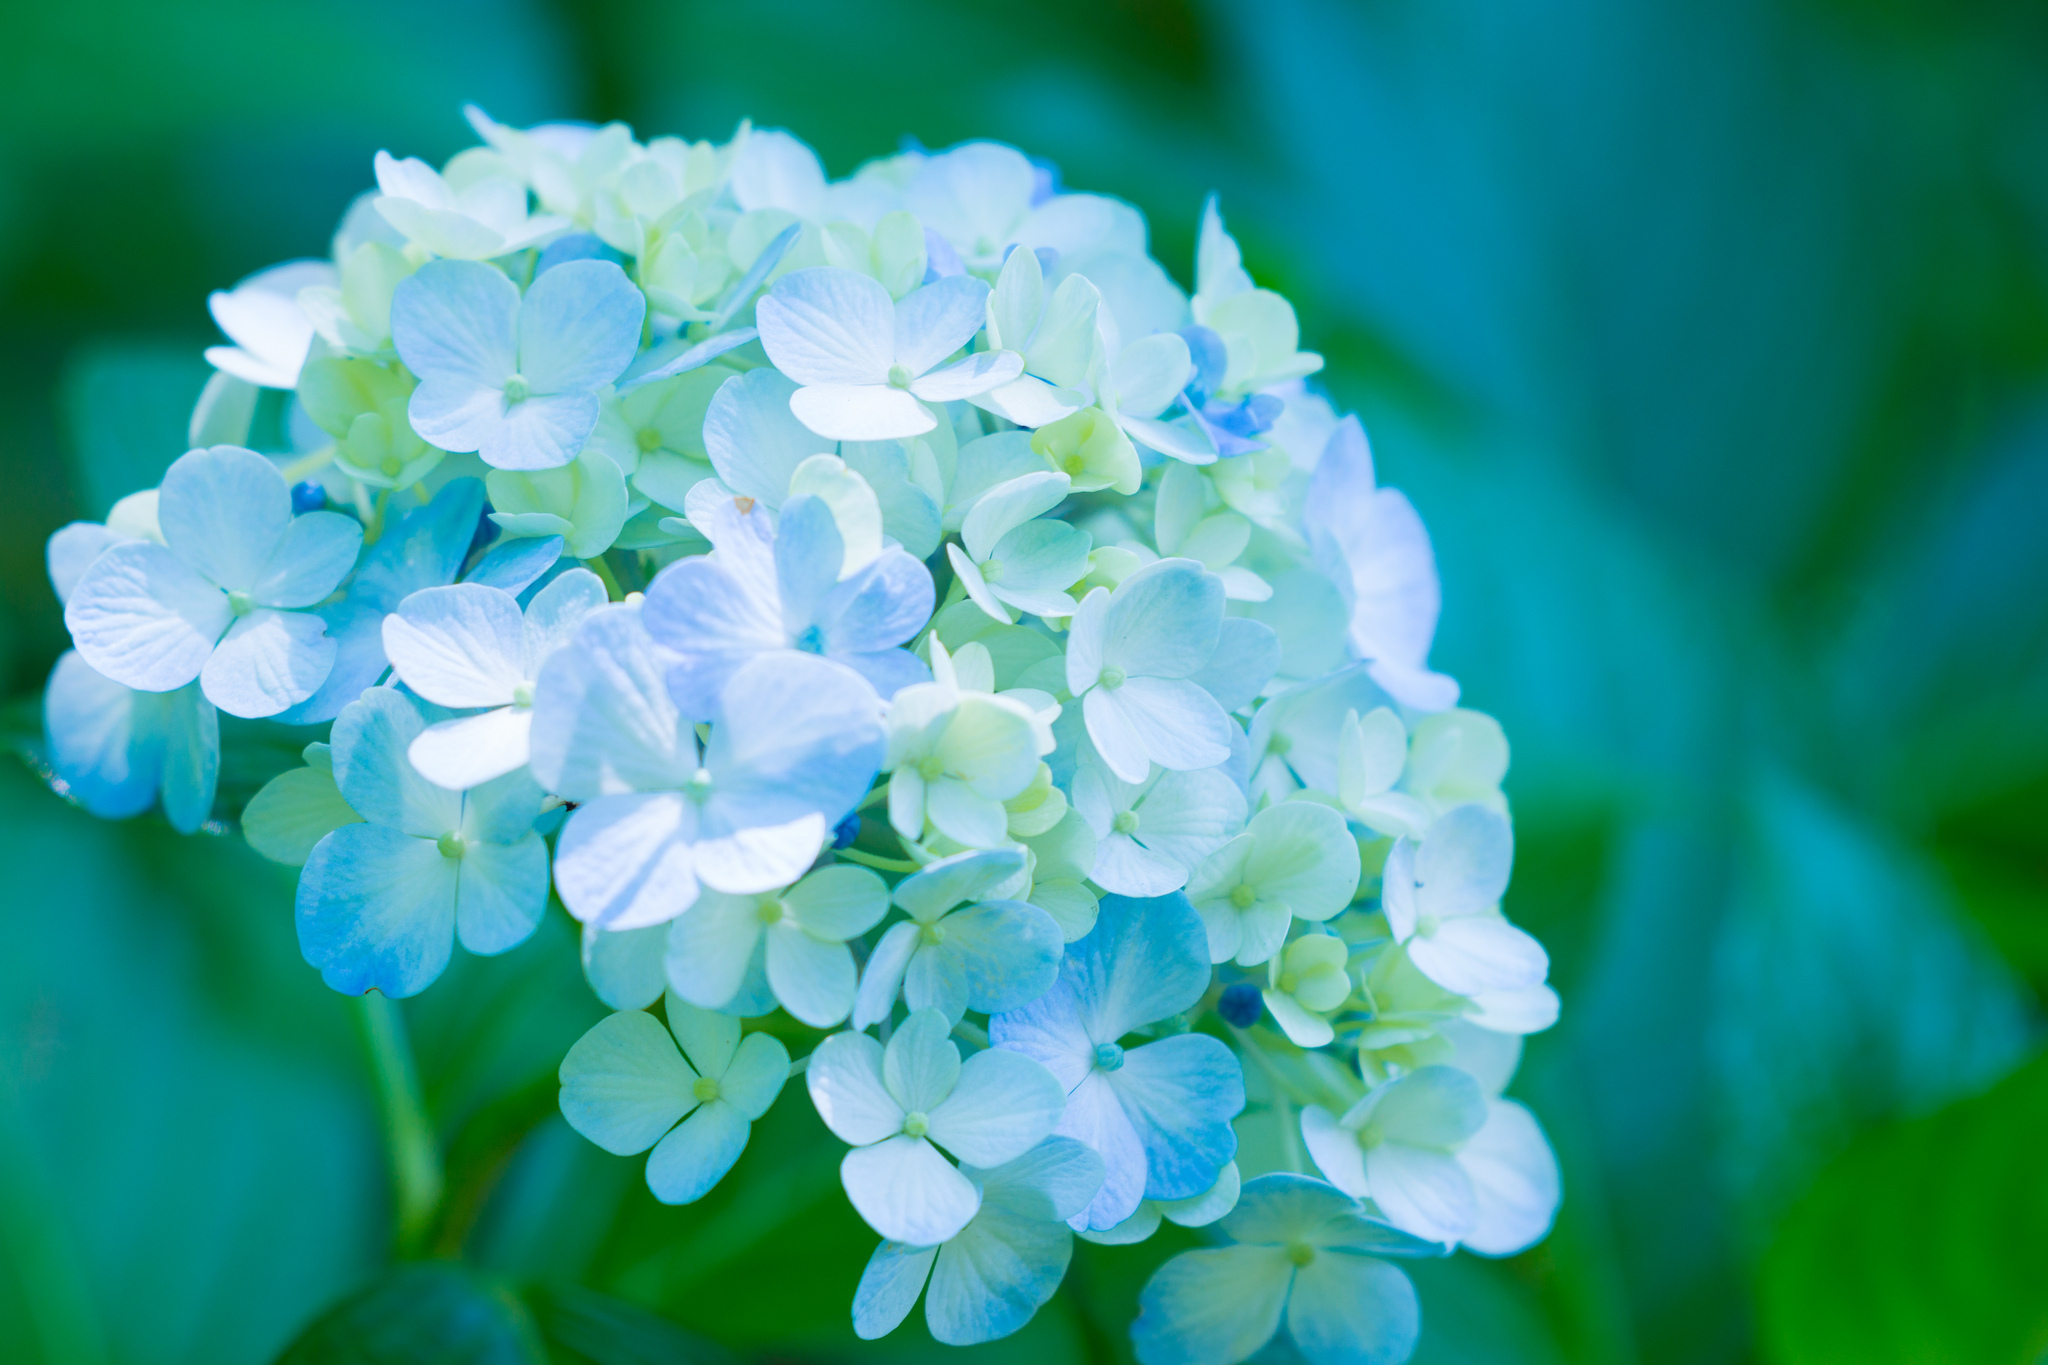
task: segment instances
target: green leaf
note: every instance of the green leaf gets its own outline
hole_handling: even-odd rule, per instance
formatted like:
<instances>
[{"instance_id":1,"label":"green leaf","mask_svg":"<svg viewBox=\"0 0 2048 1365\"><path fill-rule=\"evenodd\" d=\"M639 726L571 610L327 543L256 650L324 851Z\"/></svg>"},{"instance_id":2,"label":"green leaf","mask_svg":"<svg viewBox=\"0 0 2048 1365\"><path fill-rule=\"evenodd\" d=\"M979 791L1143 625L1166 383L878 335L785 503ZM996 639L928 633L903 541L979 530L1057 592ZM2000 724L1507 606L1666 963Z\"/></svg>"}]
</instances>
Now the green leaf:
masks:
<instances>
[{"instance_id":1,"label":"green leaf","mask_svg":"<svg viewBox=\"0 0 2048 1365\"><path fill-rule=\"evenodd\" d=\"M1766 1360L1787 1365L1883 1365L1941 1361L1965 1365L2031 1365L2048 1344L2048 1181L2041 1180L2041 1136L2048 1127L2048 1051L1988 1091L1926 1117L1869 1132L1826 1170L1786 1219L1761 1268L1759 1318Z\"/></svg>"},{"instance_id":2,"label":"green leaf","mask_svg":"<svg viewBox=\"0 0 2048 1365\"><path fill-rule=\"evenodd\" d=\"M732 1365L738 1359L723 1348L695 1336L645 1308L573 1284L562 1283L535 1287L526 1296L532 1313L551 1344L570 1350L598 1365Z\"/></svg>"},{"instance_id":3,"label":"green leaf","mask_svg":"<svg viewBox=\"0 0 2048 1365\"><path fill-rule=\"evenodd\" d=\"M278 1358L277 1365L543 1365L548 1360L532 1318L517 1297L507 1289L482 1281L453 1263L431 1262L399 1266L368 1288L322 1315Z\"/></svg>"}]
</instances>

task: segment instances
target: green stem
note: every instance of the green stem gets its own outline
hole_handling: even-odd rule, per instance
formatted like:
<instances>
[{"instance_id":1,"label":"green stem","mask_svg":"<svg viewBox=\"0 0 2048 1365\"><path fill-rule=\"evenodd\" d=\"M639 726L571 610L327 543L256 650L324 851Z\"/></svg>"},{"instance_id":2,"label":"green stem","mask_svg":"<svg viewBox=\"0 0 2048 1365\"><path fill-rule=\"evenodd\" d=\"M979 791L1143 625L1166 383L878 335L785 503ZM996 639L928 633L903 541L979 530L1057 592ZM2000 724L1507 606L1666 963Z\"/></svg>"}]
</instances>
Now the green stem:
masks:
<instances>
[{"instance_id":1,"label":"green stem","mask_svg":"<svg viewBox=\"0 0 2048 1365\"><path fill-rule=\"evenodd\" d=\"M415 1258L424 1250L442 1198L443 1176L438 1146L427 1114L403 1019L395 1003L374 989L360 997L359 1023L368 1049L393 1180L397 1256L401 1259Z\"/></svg>"},{"instance_id":2,"label":"green stem","mask_svg":"<svg viewBox=\"0 0 2048 1365\"><path fill-rule=\"evenodd\" d=\"M864 811L884 802L889 798L889 785L885 783L868 793L855 808L856 812Z\"/></svg>"},{"instance_id":3,"label":"green stem","mask_svg":"<svg viewBox=\"0 0 2048 1365\"><path fill-rule=\"evenodd\" d=\"M584 566L596 574L606 588L609 599L614 602L622 601L626 594L610 567L602 557L583 561Z\"/></svg>"},{"instance_id":4,"label":"green stem","mask_svg":"<svg viewBox=\"0 0 2048 1365\"><path fill-rule=\"evenodd\" d=\"M922 865L905 859L893 859L871 854L852 848L836 849L836 856L877 870L908 873L920 871Z\"/></svg>"},{"instance_id":5,"label":"green stem","mask_svg":"<svg viewBox=\"0 0 2048 1365\"><path fill-rule=\"evenodd\" d=\"M1227 1025L1238 1040L1240 1053L1250 1055L1265 1076L1271 1093L1272 1103L1280 1122L1283 1150L1289 1169L1296 1174L1306 1174L1300 1135L1289 1093L1293 1088L1254 1041L1247 1030L1231 1025Z\"/></svg>"}]
</instances>

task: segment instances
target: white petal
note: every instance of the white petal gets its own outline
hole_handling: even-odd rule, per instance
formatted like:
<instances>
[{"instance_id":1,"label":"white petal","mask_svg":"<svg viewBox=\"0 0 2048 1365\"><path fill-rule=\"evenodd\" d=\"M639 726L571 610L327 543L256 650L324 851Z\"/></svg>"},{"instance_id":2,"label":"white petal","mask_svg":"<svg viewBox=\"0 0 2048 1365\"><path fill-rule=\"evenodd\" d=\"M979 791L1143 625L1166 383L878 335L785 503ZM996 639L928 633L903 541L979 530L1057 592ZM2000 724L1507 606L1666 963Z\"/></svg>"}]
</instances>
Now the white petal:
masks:
<instances>
[{"instance_id":1,"label":"white petal","mask_svg":"<svg viewBox=\"0 0 2048 1365\"><path fill-rule=\"evenodd\" d=\"M842 1141L861 1146L878 1142L901 1131L905 1110L886 1087L883 1077L884 1048L868 1034L846 1031L829 1036L811 1053L805 1071L807 1088L821 1119Z\"/></svg>"},{"instance_id":2,"label":"white petal","mask_svg":"<svg viewBox=\"0 0 2048 1365\"><path fill-rule=\"evenodd\" d=\"M1365 1197L1368 1192L1364 1164L1364 1152L1354 1131L1340 1125L1328 1110L1311 1104L1302 1110L1300 1122L1304 1143L1315 1165L1330 1182L1345 1193L1357 1198Z\"/></svg>"},{"instance_id":3,"label":"white petal","mask_svg":"<svg viewBox=\"0 0 2048 1365\"><path fill-rule=\"evenodd\" d=\"M231 590L251 590L261 578L292 523L289 488L275 466L257 453L236 447L225 446L187 452L166 471L158 498L158 518L166 546L218 586Z\"/></svg>"},{"instance_id":4,"label":"white petal","mask_svg":"<svg viewBox=\"0 0 2048 1365\"><path fill-rule=\"evenodd\" d=\"M313 695L327 677L336 656L337 642L326 636L324 621L310 613L260 609L236 620L202 667L200 678L208 700L231 715L247 718L272 716Z\"/></svg>"},{"instance_id":5,"label":"white petal","mask_svg":"<svg viewBox=\"0 0 2048 1365\"><path fill-rule=\"evenodd\" d=\"M1385 1141L1365 1154L1366 1175L1372 1198L1390 1222L1402 1230L1436 1242L1457 1242L1471 1231L1477 1216L1476 1196L1470 1179L1453 1155L1441 1151L1421 1148Z\"/></svg>"},{"instance_id":6,"label":"white petal","mask_svg":"<svg viewBox=\"0 0 2048 1365\"><path fill-rule=\"evenodd\" d=\"M686 798L675 792L607 796L580 806L570 817L560 836L554 870L556 884L566 907L580 920L616 930L660 924L689 908L698 891L690 844L695 822Z\"/></svg>"},{"instance_id":7,"label":"white petal","mask_svg":"<svg viewBox=\"0 0 2048 1365\"><path fill-rule=\"evenodd\" d=\"M195 679L232 619L227 596L162 546L136 540L108 548L87 569L65 607L65 623L82 658L98 673L120 684L149 691L168 691Z\"/></svg>"},{"instance_id":8,"label":"white petal","mask_svg":"<svg viewBox=\"0 0 2048 1365\"><path fill-rule=\"evenodd\" d=\"M1547 973L1549 959L1541 944L1530 935L1494 914L1462 916L1442 922L1432 934L1418 934L1407 943L1410 959L1430 980L1459 995L1472 995L1484 992L1525 990L1540 985Z\"/></svg>"},{"instance_id":9,"label":"white petal","mask_svg":"<svg viewBox=\"0 0 2048 1365\"><path fill-rule=\"evenodd\" d=\"M879 1143L848 1152L841 1165L842 1183L856 1210L882 1237L912 1245L935 1245L956 1236L973 1217L980 1204L980 1192L927 1141L899 1134Z\"/></svg>"},{"instance_id":10,"label":"white petal","mask_svg":"<svg viewBox=\"0 0 2048 1365\"><path fill-rule=\"evenodd\" d=\"M1064 1109L1065 1093L1045 1067L1017 1052L991 1047L965 1060L950 1094L929 1113L931 1138L965 1164L988 1169L1019 1157L1052 1132Z\"/></svg>"},{"instance_id":11,"label":"white petal","mask_svg":"<svg viewBox=\"0 0 2048 1365\"><path fill-rule=\"evenodd\" d=\"M830 268L810 268L785 274L756 306L756 318L764 348L777 369L802 385L878 385L886 382L895 351L895 306L884 286L865 274Z\"/></svg>"},{"instance_id":12,"label":"white petal","mask_svg":"<svg viewBox=\"0 0 2048 1365\"><path fill-rule=\"evenodd\" d=\"M437 723L423 731L408 748L409 759L421 774L437 785L453 790L467 790L519 769L527 763L532 712L526 708L502 707L481 714Z\"/></svg>"},{"instance_id":13,"label":"white petal","mask_svg":"<svg viewBox=\"0 0 2048 1365\"><path fill-rule=\"evenodd\" d=\"M1524 1107L1512 1101L1491 1100L1486 1125L1458 1152L1458 1159L1473 1183L1478 1205L1476 1222L1463 1241L1469 1248L1487 1255L1508 1255L1534 1244L1548 1232L1562 1193L1557 1161L1536 1121Z\"/></svg>"},{"instance_id":14,"label":"white petal","mask_svg":"<svg viewBox=\"0 0 2048 1365\"><path fill-rule=\"evenodd\" d=\"M412 593L382 623L385 654L408 687L432 703L455 708L506 706L514 700L514 689L527 678L521 666L523 619L516 597L501 590L465 582Z\"/></svg>"},{"instance_id":15,"label":"white petal","mask_svg":"<svg viewBox=\"0 0 2048 1365\"><path fill-rule=\"evenodd\" d=\"M864 441L907 438L930 431L938 424L931 412L908 391L879 384L816 383L797 390L789 401L790 410L812 433L834 440Z\"/></svg>"}]
</instances>

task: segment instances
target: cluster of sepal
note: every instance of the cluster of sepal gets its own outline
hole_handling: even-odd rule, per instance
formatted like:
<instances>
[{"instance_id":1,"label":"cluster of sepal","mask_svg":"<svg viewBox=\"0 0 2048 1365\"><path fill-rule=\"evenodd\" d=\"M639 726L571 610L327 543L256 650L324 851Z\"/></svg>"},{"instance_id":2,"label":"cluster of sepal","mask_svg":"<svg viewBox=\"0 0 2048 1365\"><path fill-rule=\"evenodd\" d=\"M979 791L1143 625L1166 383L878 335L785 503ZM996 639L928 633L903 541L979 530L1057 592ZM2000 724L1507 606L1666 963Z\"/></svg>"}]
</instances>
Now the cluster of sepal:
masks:
<instances>
[{"instance_id":1,"label":"cluster of sepal","mask_svg":"<svg viewBox=\"0 0 2048 1365\"><path fill-rule=\"evenodd\" d=\"M212 816L223 712L326 731L239 813L249 843L300 872L296 912L302 952L335 990L407 996L430 986L454 951L502 953L533 933L554 894L581 925L585 974L612 1013L562 1063L562 1112L592 1142L646 1160L654 1196L684 1204L713 1189L792 1076L843 1142L845 1193L882 1239L854 1295L855 1330L887 1334L922 1301L934 1335L964 1345L1016 1332L1060 1285L1073 1241L1141 1242L1166 1221L1210 1229L1217 1246L1172 1258L1146 1288L1134 1340L1146 1365L1228 1365L1282 1337L1315 1365L1405 1360L1420 1330L1413 1288L1386 1256L1522 1250L1546 1233L1559 1196L1556 1164L1532 1115L1503 1094L1526 1036L1556 1019L1543 948L1499 912L1512 858L1503 734L1427 662L1440 602L1429 537L1403 494L1378 485L1362 427L1314 393L1291 304L1253 283L1213 201L1203 211L1191 298L1148 253L1142 217L993 142L898 154L834 183L796 138L744 127L726 144L636 140L624 125L510 128L468 111L484 142L439 169L384 154L324 260L268 269L210 301L225 333L184 454L154 488L51 537L48 562L74 644L49 681L45 726L56 780L98 815L161 809L186 832ZM260 389L288 396L275 450L254 434Z\"/></svg>"}]
</instances>

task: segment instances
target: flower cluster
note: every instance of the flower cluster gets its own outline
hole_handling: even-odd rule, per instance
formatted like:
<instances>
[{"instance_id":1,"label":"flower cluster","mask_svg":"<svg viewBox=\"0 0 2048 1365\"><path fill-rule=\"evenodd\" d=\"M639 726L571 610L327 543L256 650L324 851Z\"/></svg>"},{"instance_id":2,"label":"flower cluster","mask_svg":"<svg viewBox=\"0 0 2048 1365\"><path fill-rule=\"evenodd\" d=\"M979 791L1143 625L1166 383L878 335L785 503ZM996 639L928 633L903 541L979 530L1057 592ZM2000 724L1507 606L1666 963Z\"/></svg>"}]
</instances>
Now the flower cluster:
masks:
<instances>
[{"instance_id":1,"label":"flower cluster","mask_svg":"<svg viewBox=\"0 0 2048 1365\"><path fill-rule=\"evenodd\" d=\"M888 156L835 183L796 138L744 127L726 144L636 140L624 125L511 128L469 111L483 142L439 168L381 153L327 260L276 266L211 299L225 333L184 454L153 488L51 538L48 563L74 644L47 689L49 760L63 788L102 816L161 810L188 832L213 816L221 713L324 731L238 814L252 846L301 870L295 914L303 954L335 990L405 996L428 988L460 945L490 955L526 940L555 898L581 925L585 974L612 1013L562 1061L562 1112L592 1142L645 1163L657 1199L698 1200L742 1158L751 1130L795 1076L840 1141L845 1194L882 1240L853 1294L853 1327L873 1338L923 1307L939 1340L972 1344L1016 1332L1060 1285L1074 1239L1141 1242L1166 1221L1207 1229L1215 1246L1169 1260L1146 1289L1134 1339L1146 1365L1228 1365L1281 1336L1314 1365L1405 1360L1419 1332L1414 1290L1386 1256L1517 1252L1545 1235L1559 1197L1556 1163L1530 1112L1502 1096L1525 1036L1555 1020L1544 950L1500 913L1512 856L1503 734L1427 662L1440 602L1430 542L1411 503L1378 483L1363 429L1316 394L1290 302L1252 281L1213 201L1202 212L1192 297L1150 255L1140 214L993 142Z\"/></svg>"}]
</instances>

